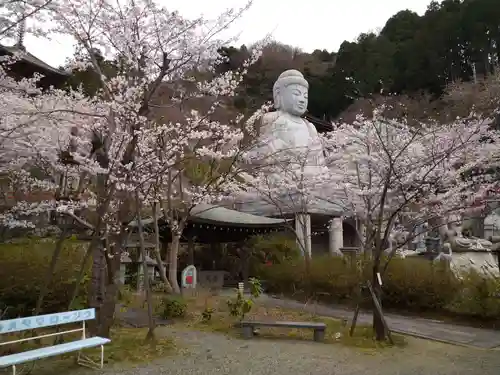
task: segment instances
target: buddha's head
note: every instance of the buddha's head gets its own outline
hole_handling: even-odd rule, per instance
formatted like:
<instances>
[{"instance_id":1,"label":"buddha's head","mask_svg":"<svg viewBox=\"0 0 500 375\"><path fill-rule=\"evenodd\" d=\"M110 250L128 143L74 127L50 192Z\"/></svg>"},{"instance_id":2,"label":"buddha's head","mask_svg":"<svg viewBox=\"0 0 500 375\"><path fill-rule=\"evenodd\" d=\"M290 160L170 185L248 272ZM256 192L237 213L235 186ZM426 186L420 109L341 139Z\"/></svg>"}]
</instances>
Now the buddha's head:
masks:
<instances>
[{"instance_id":1,"label":"buddha's head","mask_svg":"<svg viewBox=\"0 0 500 375\"><path fill-rule=\"evenodd\" d=\"M294 116L301 116L306 112L308 103L308 91L309 85L308 83L300 72L296 70L287 70L280 75L274 84L273 89L273 93L274 107L278 110L288 113Z\"/></svg>"}]
</instances>

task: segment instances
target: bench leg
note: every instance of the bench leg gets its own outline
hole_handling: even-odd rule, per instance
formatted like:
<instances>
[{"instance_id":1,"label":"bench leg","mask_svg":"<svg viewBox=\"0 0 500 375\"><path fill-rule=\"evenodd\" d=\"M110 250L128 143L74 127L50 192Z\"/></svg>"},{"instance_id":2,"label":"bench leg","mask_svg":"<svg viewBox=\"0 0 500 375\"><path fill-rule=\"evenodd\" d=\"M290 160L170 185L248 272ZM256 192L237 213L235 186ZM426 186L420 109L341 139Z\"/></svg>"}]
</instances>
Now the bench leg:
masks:
<instances>
[{"instance_id":1,"label":"bench leg","mask_svg":"<svg viewBox=\"0 0 500 375\"><path fill-rule=\"evenodd\" d=\"M320 329L315 329L314 332L314 341L318 341L319 342L324 341L325 331L326 330Z\"/></svg>"},{"instance_id":2,"label":"bench leg","mask_svg":"<svg viewBox=\"0 0 500 375\"><path fill-rule=\"evenodd\" d=\"M253 337L253 327L251 326L243 326L242 328L243 332L243 336L245 339L249 339Z\"/></svg>"},{"instance_id":3,"label":"bench leg","mask_svg":"<svg viewBox=\"0 0 500 375\"><path fill-rule=\"evenodd\" d=\"M104 364L104 346L102 345L100 346L101 350L101 354L99 363L97 363L93 360L87 356L85 355L80 351L78 352L77 361L77 365L78 363L81 367L82 366L94 369L102 369Z\"/></svg>"},{"instance_id":4,"label":"bench leg","mask_svg":"<svg viewBox=\"0 0 500 375\"><path fill-rule=\"evenodd\" d=\"M14 364L12 367L12 374L15 375L16 375L16 367Z\"/></svg>"}]
</instances>

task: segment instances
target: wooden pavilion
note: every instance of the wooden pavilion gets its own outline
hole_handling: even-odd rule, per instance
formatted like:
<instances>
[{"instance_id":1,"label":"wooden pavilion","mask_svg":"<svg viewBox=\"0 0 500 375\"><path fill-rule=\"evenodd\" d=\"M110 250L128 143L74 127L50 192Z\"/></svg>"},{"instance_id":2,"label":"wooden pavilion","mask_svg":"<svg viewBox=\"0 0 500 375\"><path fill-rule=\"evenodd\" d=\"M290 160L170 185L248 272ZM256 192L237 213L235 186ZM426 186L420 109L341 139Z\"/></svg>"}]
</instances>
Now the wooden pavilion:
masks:
<instances>
[{"instance_id":1,"label":"wooden pavilion","mask_svg":"<svg viewBox=\"0 0 500 375\"><path fill-rule=\"evenodd\" d=\"M19 53L20 59L9 68L9 73L15 78L19 79L31 77L36 73L43 75L38 85L43 88L48 88L49 86L62 87L70 75L70 73L60 69L53 68L27 51L23 45L17 44L13 46L0 45L0 56L11 56Z\"/></svg>"},{"instance_id":2,"label":"wooden pavilion","mask_svg":"<svg viewBox=\"0 0 500 375\"><path fill-rule=\"evenodd\" d=\"M239 242L243 241L249 237L254 235L280 231L284 229L287 222L286 219L264 217L241 212L223 207L209 204L201 204L196 206L192 209L182 236L181 241L186 242L192 241L205 244ZM171 232L167 221L163 217L158 220L160 232L161 241L169 243L171 240ZM153 218L145 218L142 221L146 231L153 231ZM137 222L134 221L129 224L132 228L137 228Z\"/></svg>"},{"instance_id":3,"label":"wooden pavilion","mask_svg":"<svg viewBox=\"0 0 500 375\"><path fill-rule=\"evenodd\" d=\"M217 256L217 249L222 244L231 244L241 249L240 257L243 267L242 280L248 280L248 250L239 246L248 238L255 235L284 231L286 230L288 220L284 219L259 216L238 211L219 206L207 204L199 204L192 209L180 241L187 247L184 260L180 260L180 264L185 264L179 268L179 274L184 266L194 264L200 269L200 280L207 277L220 279L220 287L224 282L225 277L230 284L232 278L227 270L218 269L215 265L216 261L212 258ZM171 241L171 231L167 221L163 217L158 219L158 223L162 245L165 251ZM210 246L209 256L213 259L210 265L206 264L206 260L199 259L195 260L195 244ZM146 218L141 221L146 232L153 232L153 218ZM133 231L137 231L137 220L128 224Z\"/></svg>"}]
</instances>

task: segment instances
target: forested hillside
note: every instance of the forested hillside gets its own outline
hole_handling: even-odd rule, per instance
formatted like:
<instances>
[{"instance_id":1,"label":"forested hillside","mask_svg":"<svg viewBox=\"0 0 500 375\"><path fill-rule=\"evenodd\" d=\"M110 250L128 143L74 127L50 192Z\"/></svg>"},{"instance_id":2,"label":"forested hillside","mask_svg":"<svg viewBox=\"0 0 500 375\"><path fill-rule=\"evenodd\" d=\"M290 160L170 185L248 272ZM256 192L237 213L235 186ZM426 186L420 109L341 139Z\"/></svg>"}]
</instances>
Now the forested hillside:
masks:
<instances>
[{"instance_id":1,"label":"forested hillside","mask_svg":"<svg viewBox=\"0 0 500 375\"><path fill-rule=\"evenodd\" d=\"M266 48L262 57L250 70L235 102L237 108L251 110L271 98L272 85L277 76L285 69L293 68L301 70L310 82L309 114L327 120L337 118L356 102L354 107L359 108L361 102L383 101L389 98L394 102L394 97L407 103L424 103L425 112L439 113L443 106L453 105L458 100L468 100L466 107L457 112L468 111L478 100L480 105L486 105L484 101L492 100L492 93L489 87L494 79L500 58L500 0L446 0L441 2L432 1L423 16L407 10L403 10L391 17L378 34L370 33L361 34L355 42L344 42L336 53L318 49L311 54L304 53L296 48L275 43ZM238 66L248 53L247 47L222 49L220 53L229 59L218 67L222 71Z\"/></svg>"}]
</instances>

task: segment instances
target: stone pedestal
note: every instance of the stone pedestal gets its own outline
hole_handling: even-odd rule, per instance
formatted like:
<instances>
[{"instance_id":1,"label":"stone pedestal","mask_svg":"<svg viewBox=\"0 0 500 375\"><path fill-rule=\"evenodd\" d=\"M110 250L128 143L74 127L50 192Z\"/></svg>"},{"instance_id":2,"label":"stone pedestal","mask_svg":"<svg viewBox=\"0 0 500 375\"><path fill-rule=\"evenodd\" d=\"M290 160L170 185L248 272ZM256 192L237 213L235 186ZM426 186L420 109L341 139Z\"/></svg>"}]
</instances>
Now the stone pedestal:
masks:
<instances>
[{"instance_id":1,"label":"stone pedestal","mask_svg":"<svg viewBox=\"0 0 500 375\"><path fill-rule=\"evenodd\" d=\"M490 251L474 251L460 252L454 251L450 257L451 264L451 268L458 274L463 271L468 271L469 269L473 269L481 275L498 278L500 275L498 264L498 262L495 258L494 254Z\"/></svg>"},{"instance_id":2,"label":"stone pedestal","mask_svg":"<svg viewBox=\"0 0 500 375\"><path fill-rule=\"evenodd\" d=\"M295 228L297 239L297 244L300 250L305 256L306 252L310 258L311 254L311 218L309 214L295 214Z\"/></svg>"},{"instance_id":3,"label":"stone pedestal","mask_svg":"<svg viewBox=\"0 0 500 375\"><path fill-rule=\"evenodd\" d=\"M337 255L342 256L341 248L343 247L343 222L341 218L332 218L329 229L329 249L330 255Z\"/></svg>"}]
</instances>

